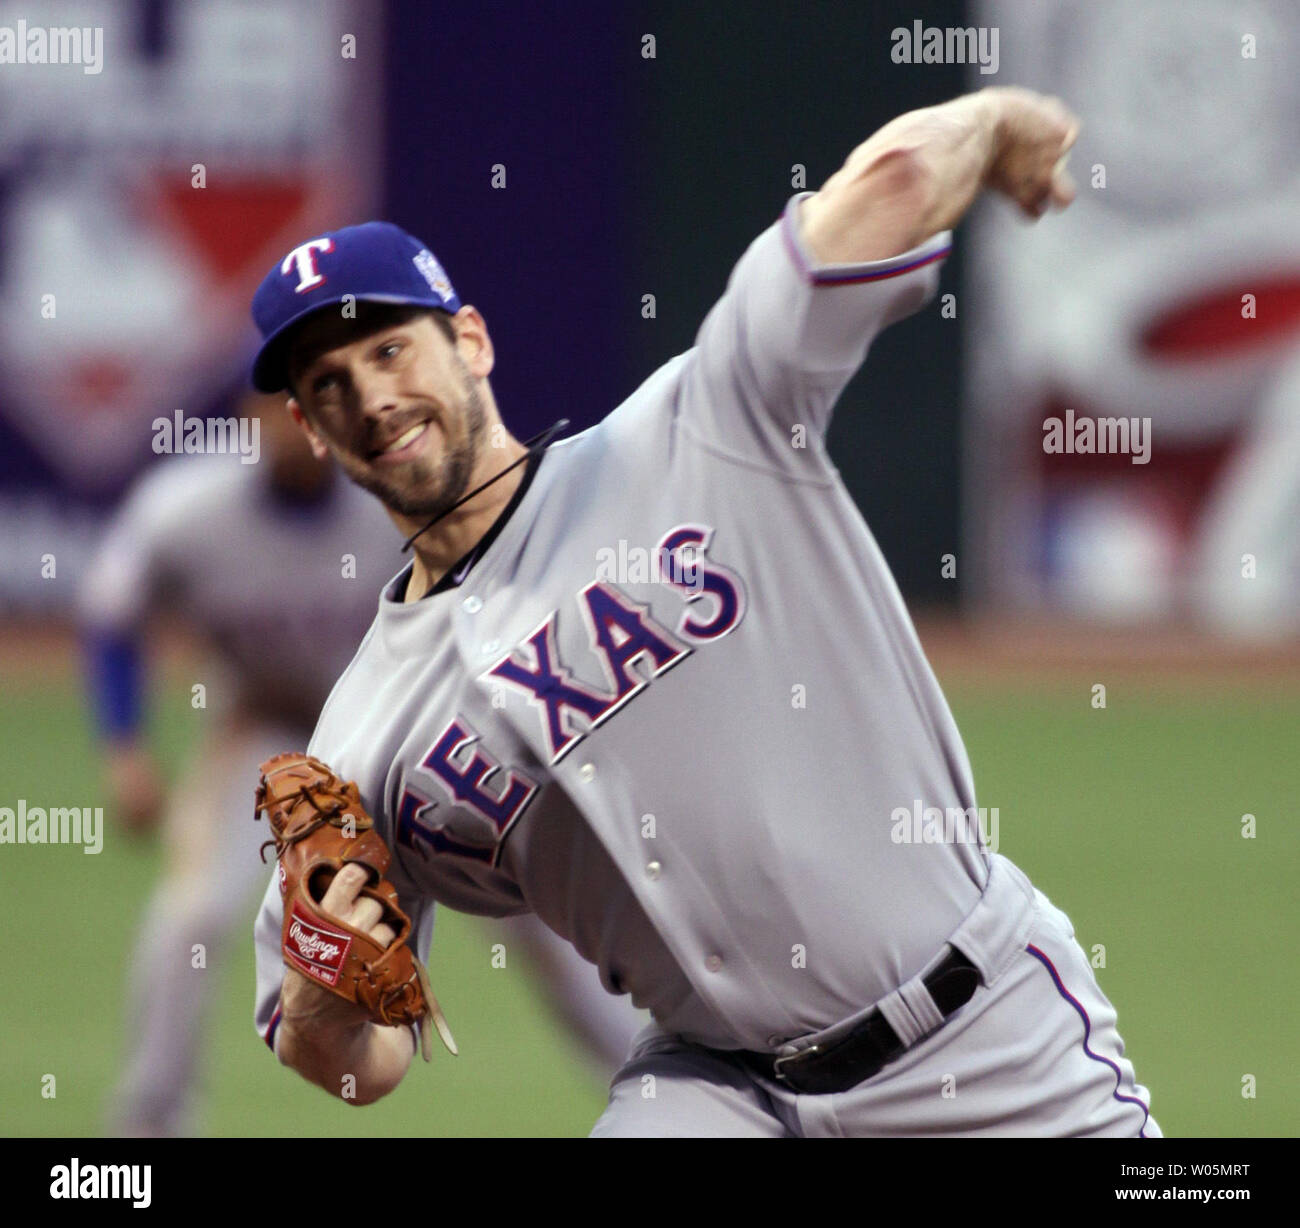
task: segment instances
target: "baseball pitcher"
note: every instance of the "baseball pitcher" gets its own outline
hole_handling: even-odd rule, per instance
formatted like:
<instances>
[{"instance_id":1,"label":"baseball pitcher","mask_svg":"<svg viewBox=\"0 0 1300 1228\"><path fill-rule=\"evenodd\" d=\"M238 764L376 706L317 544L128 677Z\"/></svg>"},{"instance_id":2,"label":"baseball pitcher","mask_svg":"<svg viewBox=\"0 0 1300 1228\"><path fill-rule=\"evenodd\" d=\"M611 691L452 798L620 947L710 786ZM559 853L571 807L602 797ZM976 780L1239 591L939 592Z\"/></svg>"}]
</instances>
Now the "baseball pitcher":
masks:
<instances>
[{"instance_id":1,"label":"baseball pitcher","mask_svg":"<svg viewBox=\"0 0 1300 1228\"><path fill-rule=\"evenodd\" d=\"M424 971L436 904L493 916L532 913L597 967L604 986L652 1012L615 1079L594 1136L1157 1135L1158 1128L1070 920L979 835L968 756L884 560L828 457L824 439L834 404L877 333L930 299L955 226L981 188L996 189L1034 219L1074 196L1063 164L1078 124L1060 102L1017 89L990 89L895 119L860 146L817 193L798 193L744 252L690 350L669 361L598 425L570 439L520 443L505 430L490 382L495 346L481 313L461 301L432 252L394 226L372 222L304 240L270 270L252 305L264 342L253 371L258 387L289 390L289 409L313 445L382 503L413 548L411 562L383 589L374 623L324 708L308 748L264 763L256 797L279 857L257 923L257 1027L279 1059L334 1095L369 1103L397 1086L432 1027L455 1046Z\"/></svg>"}]
</instances>

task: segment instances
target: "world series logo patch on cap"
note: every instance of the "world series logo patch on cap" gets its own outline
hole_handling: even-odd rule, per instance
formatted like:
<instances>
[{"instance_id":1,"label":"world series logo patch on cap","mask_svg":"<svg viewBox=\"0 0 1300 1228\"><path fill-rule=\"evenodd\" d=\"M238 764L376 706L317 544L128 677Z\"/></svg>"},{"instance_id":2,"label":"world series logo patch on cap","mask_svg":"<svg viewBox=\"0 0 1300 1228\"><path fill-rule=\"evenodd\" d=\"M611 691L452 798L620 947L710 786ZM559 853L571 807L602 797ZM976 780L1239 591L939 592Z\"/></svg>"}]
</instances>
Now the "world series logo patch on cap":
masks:
<instances>
[{"instance_id":1,"label":"world series logo patch on cap","mask_svg":"<svg viewBox=\"0 0 1300 1228\"><path fill-rule=\"evenodd\" d=\"M439 262L426 247L420 251L413 259L415 265L433 290L443 298L449 300L454 292L449 279Z\"/></svg>"}]
</instances>

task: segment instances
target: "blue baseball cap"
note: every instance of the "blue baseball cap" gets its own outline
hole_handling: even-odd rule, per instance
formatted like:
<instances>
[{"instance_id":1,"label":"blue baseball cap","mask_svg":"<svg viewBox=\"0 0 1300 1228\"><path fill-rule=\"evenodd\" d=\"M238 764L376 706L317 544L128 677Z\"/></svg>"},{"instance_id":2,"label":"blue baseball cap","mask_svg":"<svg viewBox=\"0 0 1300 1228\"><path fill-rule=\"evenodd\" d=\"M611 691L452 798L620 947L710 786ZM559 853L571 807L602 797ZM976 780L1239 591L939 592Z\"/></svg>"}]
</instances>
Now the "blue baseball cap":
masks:
<instances>
[{"instance_id":1,"label":"blue baseball cap","mask_svg":"<svg viewBox=\"0 0 1300 1228\"><path fill-rule=\"evenodd\" d=\"M314 312L343 302L348 296L357 301L427 306L455 314L462 305L445 271L428 247L392 223L373 221L321 234L293 248L265 277L252 299L252 315L263 340L252 368L252 385L262 392L276 392L288 387L287 357L292 330Z\"/></svg>"}]
</instances>

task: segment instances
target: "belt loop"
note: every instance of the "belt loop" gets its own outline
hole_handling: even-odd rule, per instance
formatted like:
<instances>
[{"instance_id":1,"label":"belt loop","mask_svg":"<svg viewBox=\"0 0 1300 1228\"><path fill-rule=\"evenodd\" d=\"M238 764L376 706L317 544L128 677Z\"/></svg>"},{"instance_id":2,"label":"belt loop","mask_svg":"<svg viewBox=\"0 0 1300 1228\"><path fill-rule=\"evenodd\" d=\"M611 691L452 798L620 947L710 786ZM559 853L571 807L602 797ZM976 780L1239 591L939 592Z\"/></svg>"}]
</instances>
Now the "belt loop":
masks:
<instances>
[{"instance_id":1,"label":"belt loop","mask_svg":"<svg viewBox=\"0 0 1300 1228\"><path fill-rule=\"evenodd\" d=\"M1014 864L1000 854L990 854L990 874L979 900L946 944L958 950L974 964L986 986L992 986L1027 941L1038 905L1030 881ZM946 1020L924 983L925 969L877 1003L877 1007L907 1049L941 1026Z\"/></svg>"},{"instance_id":2,"label":"belt loop","mask_svg":"<svg viewBox=\"0 0 1300 1228\"><path fill-rule=\"evenodd\" d=\"M940 1027L945 1022L944 1017L935 1002L919 974L876 1004L878 1009L896 1033L904 1048L909 1048L922 1038Z\"/></svg>"},{"instance_id":3,"label":"belt loop","mask_svg":"<svg viewBox=\"0 0 1300 1228\"><path fill-rule=\"evenodd\" d=\"M990 857L990 874L980 899L948 941L970 959L978 970L985 985L991 986L1025 945L1034 922L1038 906L1032 885L1022 871L1001 854L993 853Z\"/></svg>"}]
</instances>

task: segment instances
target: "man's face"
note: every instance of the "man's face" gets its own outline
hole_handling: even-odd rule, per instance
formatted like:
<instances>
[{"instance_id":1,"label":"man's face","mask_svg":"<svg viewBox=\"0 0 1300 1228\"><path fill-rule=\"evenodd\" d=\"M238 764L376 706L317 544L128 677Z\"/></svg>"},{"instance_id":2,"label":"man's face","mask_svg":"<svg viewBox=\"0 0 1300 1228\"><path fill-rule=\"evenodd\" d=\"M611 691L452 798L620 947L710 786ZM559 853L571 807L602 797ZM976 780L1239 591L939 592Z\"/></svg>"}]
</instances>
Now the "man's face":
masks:
<instances>
[{"instance_id":1,"label":"man's face","mask_svg":"<svg viewBox=\"0 0 1300 1228\"><path fill-rule=\"evenodd\" d=\"M391 510L409 517L429 519L448 509L466 493L485 441L488 414L477 381L452 343L428 315L376 328L376 313L359 311L357 320L344 320L328 312L307 321L294 340L289 366L294 397L313 434L326 446L353 481L374 494Z\"/></svg>"}]
</instances>

